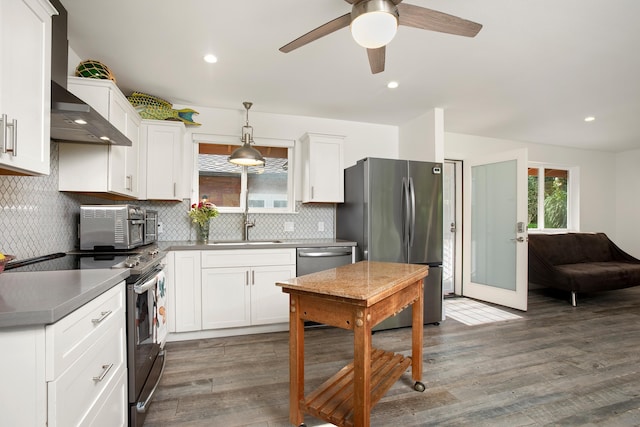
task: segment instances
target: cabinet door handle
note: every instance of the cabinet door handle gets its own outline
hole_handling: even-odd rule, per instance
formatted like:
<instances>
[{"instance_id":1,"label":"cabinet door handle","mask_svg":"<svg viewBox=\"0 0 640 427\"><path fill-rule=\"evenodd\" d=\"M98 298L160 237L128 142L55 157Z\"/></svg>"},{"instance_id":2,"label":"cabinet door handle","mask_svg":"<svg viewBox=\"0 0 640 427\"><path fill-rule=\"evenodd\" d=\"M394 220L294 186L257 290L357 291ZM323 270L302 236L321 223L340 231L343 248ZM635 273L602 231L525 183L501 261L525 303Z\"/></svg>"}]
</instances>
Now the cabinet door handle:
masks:
<instances>
[{"instance_id":1,"label":"cabinet door handle","mask_svg":"<svg viewBox=\"0 0 640 427\"><path fill-rule=\"evenodd\" d=\"M112 310L108 310L110 311L102 312L101 312L100 316L101 317L92 319L92 323L97 324L101 323L104 320L112 313Z\"/></svg>"},{"instance_id":2,"label":"cabinet door handle","mask_svg":"<svg viewBox=\"0 0 640 427\"><path fill-rule=\"evenodd\" d=\"M245 285L248 286L249 284L249 273L248 269L245 273Z\"/></svg>"},{"instance_id":3,"label":"cabinet door handle","mask_svg":"<svg viewBox=\"0 0 640 427\"><path fill-rule=\"evenodd\" d=\"M311 199L315 198L314 197L314 186L311 186Z\"/></svg>"},{"instance_id":4,"label":"cabinet door handle","mask_svg":"<svg viewBox=\"0 0 640 427\"><path fill-rule=\"evenodd\" d=\"M133 176L131 175L127 175L126 178L128 184L126 185L126 189L130 191L132 191L133 183Z\"/></svg>"},{"instance_id":5,"label":"cabinet door handle","mask_svg":"<svg viewBox=\"0 0 640 427\"><path fill-rule=\"evenodd\" d=\"M173 196L176 197L176 190L177 184L175 181L173 184Z\"/></svg>"},{"instance_id":6,"label":"cabinet door handle","mask_svg":"<svg viewBox=\"0 0 640 427\"><path fill-rule=\"evenodd\" d=\"M252 270L252 285L255 285L255 272L256 271Z\"/></svg>"},{"instance_id":7,"label":"cabinet door handle","mask_svg":"<svg viewBox=\"0 0 640 427\"><path fill-rule=\"evenodd\" d=\"M103 372L98 376L95 376L94 375L93 380L97 382L101 382L106 376L110 370L114 365L113 363L106 365L102 365Z\"/></svg>"},{"instance_id":8,"label":"cabinet door handle","mask_svg":"<svg viewBox=\"0 0 640 427\"><path fill-rule=\"evenodd\" d=\"M6 114L2 114L0 118L0 148L1 152L6 153L11 152L13 157L17 156L17 119L13 119L9 124L8 119ZM8 129L12 128L11 148L9 148L8 137Z\"/></svg>"}]
</instances>

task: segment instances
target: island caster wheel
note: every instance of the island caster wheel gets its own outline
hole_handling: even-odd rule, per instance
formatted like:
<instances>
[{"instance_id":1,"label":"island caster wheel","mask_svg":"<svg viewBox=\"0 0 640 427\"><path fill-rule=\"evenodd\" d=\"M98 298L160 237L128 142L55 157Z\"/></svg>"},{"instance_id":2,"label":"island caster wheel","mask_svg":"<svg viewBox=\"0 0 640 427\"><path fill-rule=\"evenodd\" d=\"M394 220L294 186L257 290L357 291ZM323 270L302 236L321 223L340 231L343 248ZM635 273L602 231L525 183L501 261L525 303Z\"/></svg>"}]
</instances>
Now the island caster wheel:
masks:
<instances>
[{"instance_id":1,"label":"island caster wheel","mask_svg":"<svg viewBox=\"0 0 640 427\"><path fill-rule=\"evenodd\" d=\"M417 381L414 385L414 390L415 390L419 392L424 392L426 388L424 384L421 382Z\"/></svg>"}]
</instances>

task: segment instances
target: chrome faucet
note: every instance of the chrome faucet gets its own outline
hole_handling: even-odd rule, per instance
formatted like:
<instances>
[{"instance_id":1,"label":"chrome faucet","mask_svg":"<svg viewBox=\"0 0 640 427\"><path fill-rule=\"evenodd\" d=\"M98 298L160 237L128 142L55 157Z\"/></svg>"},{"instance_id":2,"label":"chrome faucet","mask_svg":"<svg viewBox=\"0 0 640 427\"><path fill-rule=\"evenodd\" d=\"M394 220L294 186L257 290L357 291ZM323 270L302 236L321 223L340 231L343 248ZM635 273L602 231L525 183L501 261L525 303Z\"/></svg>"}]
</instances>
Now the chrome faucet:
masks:
<instances>
[{"instance_id":1,"label":"chrome faucet","mask_svg":"<svg viewBox=\"0 0 640 427\"><path fill-rule=\"evenodd\" d=\"M248 187L245 192L245 209L242 218L243 228L243 232L242 241L249 241L249 228L255 226L255 220L249 220L248 211L248 204L249 200L248 193Z\"/></svg>"},{"instance_id":2,"label":"chrome faucet","mask_svg":"<svg viewBox=\"0 0 640 427\"><path fill-rule=\"evenodd\" d=\"M249 239L249 228L255 226L255 220L249 220L248 213L245 212L243 215L243 233L242 240L244 241L248 241Z\"/></svg>"}]
</instances>

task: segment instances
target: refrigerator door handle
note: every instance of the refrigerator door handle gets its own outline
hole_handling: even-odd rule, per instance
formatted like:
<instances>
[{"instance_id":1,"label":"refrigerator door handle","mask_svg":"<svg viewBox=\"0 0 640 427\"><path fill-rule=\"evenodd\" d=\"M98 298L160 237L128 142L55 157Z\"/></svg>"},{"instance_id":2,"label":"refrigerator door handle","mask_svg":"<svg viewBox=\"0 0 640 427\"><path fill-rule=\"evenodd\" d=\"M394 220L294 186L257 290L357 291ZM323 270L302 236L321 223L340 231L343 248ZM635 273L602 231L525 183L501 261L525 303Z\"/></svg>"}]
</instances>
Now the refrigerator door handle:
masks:
<instances>
[{"instance_id":1,"label":"refrigerator door handle","mask_svg":"<svg viewBox=\"0 0 640 427\"><path fill-rule=\"evenodd\" d=\"M413 245L415 233L416 211L416 205L415 189L412 177L409 177L408 185L410 198L410 214L409 237L409 246L412 247Z\"/></svg>"},{"instance_id":2,"label":"refrigerator door handle","mask_svg":"<svg viewBox=\"0 0 640 427\"><path fill-rule=\"evenodd\" d=\"M403 177L402 180L402 201L401 199L402 207L402 243L405 248L408 242L409 234L409 224L408 217L409 213L408 185L407 179Z\"/></svg>"}]
</instances>

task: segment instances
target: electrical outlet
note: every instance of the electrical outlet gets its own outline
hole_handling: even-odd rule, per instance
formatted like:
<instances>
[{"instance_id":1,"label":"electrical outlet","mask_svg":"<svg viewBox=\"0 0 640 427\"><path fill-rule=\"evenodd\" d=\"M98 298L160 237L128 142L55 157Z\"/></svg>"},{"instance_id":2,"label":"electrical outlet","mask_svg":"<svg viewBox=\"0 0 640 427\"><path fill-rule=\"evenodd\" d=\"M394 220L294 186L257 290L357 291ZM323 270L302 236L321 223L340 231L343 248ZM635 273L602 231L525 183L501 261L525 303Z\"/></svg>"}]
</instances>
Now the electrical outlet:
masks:
<instances>
[{"instance_id":1,"label":"electrical outlet","mask_svg":"<svg viewBox=\"0 0 640 427\"><path fill-rule=\"evenodd\" d=\"M284 231L287 232L293 232L294 230L294 223L292 222L284 222Z\"/></svg>"},{"instance_id":2,"label":"electrical outlet","mask_svg":"<svg viewBox=\"0 0 640 427\"><path fill-rule=\"evenodd\" d=\"M324 226L324 222L318 222L318 230L319 232L323 232L325 230Z\"/></svg>"},{"instance_id":3,"label":"electrical outlet","mask_svg":"<svg viewBox=\"0 0 640 427\"><path fill-rule=\"evenodd\" d=\"M162 222L158 222L158 234L162 234L164 231L164 224Z\"/></svg>"}]
</instances>

